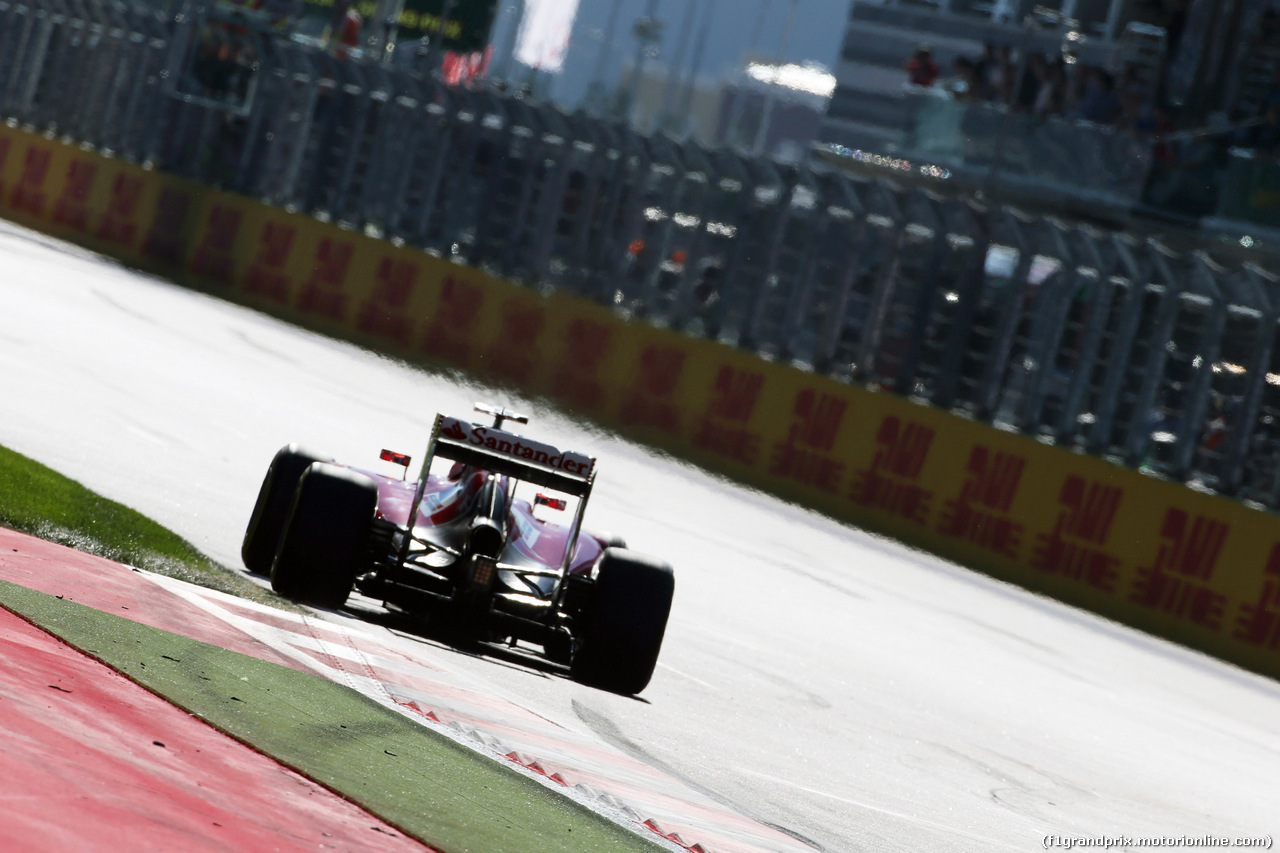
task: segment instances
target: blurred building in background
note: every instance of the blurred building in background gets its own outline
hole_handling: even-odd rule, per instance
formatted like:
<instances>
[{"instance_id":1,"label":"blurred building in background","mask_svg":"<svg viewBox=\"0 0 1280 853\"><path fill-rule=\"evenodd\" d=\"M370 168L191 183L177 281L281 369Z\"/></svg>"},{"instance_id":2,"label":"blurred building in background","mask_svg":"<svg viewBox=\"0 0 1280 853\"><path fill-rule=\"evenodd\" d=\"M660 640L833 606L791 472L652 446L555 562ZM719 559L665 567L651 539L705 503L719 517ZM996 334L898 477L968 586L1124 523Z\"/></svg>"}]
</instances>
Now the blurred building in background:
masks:
<instances>
[{"instance_id":1,"label":"blurred building in background","mask_svg":"<svg viewBox=\"0 0 1280 853\"><path fill-rule=\"evenodd\" d=\"M722 77L673 78L667 67L654 64L645 67L636 86L631 117L633 126L642 132L664 131L680 139L688 138L708 147L726 146L752 154L762 154L784 162L797 162L807 158L823 120L836 79L824 68L815 64L778 63L763 58L747 56L736 74ZM631 68L622 77L629 80Z\"/></svg>"}]
</instances>

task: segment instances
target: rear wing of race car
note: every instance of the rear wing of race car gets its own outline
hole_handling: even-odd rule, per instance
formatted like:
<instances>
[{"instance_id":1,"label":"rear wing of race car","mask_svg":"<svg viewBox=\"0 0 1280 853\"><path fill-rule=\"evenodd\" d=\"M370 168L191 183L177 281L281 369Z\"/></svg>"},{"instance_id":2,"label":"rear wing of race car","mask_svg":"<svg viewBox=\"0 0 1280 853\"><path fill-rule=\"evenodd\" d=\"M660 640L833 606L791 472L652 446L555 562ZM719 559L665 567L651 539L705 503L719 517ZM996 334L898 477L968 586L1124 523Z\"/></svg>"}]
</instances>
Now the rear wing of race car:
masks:
<instances>
[{"instance_id":1,"label":"rear wing of race car","mask_svg":"<svg viewBox=\"0 0 1280 853\"><path fill-rule=\"evenodd\" d=\"M482 426L437 413L410 513L410 531L418 515L432 464L437 456L578 497L570 534L559 570L562 575L567 571L576 546L587 501L595 479L595 459L573 451L561 451L553 446L507 432L495 426ZM405 537L402 562L407 551L411 537ZM513 414L501 409L501 419Z\"/></svg>"},{"instance_id":2,"label":"rear wing of race car","mask_svg":"<svg viewBox=\"0 0 1280 853\"><path fill-rule=\"evenodd\" d=\"M435 456L505 475L581 498L589 493L594 478L595 460L583 454L565 450L493 427L474 424L450 416L437 415L421 476L424 483Z\"/></svg>"}]
</instances>

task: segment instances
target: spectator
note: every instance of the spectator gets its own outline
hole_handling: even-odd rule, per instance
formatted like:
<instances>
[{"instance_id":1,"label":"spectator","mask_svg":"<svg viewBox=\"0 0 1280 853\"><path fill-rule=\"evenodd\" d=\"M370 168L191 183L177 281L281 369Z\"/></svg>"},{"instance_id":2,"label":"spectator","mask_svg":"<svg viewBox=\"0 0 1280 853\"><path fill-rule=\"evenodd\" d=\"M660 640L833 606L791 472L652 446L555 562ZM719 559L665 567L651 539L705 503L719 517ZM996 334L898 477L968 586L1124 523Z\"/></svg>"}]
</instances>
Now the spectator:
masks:
<instances>
[{"instance_id":1,"label":"spectator","mask_svg":"<svg viewBox=\"0 0 1280 853\"><path fill-rule=\"evenodd\" d=\"M907 62L906 69L908 76L908 81L911 85L925 87L933 86L939 75L939 67L933 57L930 44L922 44Z\"/></svg>"},{"instance_id":2,"label":"spectator","mask_svg":"<svg viewBox=\"0 0 1280 853\"><path fill-rule=\"evenodd\" d=\"M1187 20L1188 0L1165 0L1160 22L1166 30L1166 57L1171 59L1177 57L1182 36L1184 32Z\"/></svg>"},{"instance_id":3,"label":"spectator","mask_svg":"<svg viewBox=\"0 0 1280 853\"><path fill-rule=\"evenodd\" d=\"M1028 56L1026 65L1022 70L1014 93L1013 108L1020 112L1034 112L1041 87L1048 79L1048 63L1043 53L1033 53Z\"/></svg>"},{"instance_id":4,"label":"spectator","mask_svg":"<svg viewBox=\"0 0 1280 853\"><path fill-rule=\"evenodd\" d=\"M1125 69L1117 89L1117 95L1120 102L1122 119L1126 127L1132 127L1144 105L1151 99L1152 93L1150 85L1142 79L1141 69L1135 64L1131 62L1126 64Z\"/></svg>"},{"instance_id":5,"label":"spectator","mask_svg":"<svg viewBox=\"0 0 1280 853\"><path fill-rule=\"evenodd\" d=\"M1202 427L1202 431L1199 455L1204 462L1209 474L1216 478L1221 477L1224 470L1226 446L1231 430L1231 415L1235 415L1230 399L1223 395L1215 392L1212 398L1212 404L1206 415L1206 422Z\"/></svg>"},{"instance_id":6,"label":"spectator","mask_svg":"<svg viewBox=\"0 0 1280 853\"><path fill-rule=\"evenodd\" d=\"M1067 78L1064 63L1059 60L1051 64L1046 62L1042 72L1044 76L1040 81L1035 100L1032 109L1035 115L1041 116L1062 115L1065 109L1065 102L1067 86Z\"/></svg>"},{"instance_id":7,"label":"spectator","mask_svg":"<svg viewBox=\"0 0 1280 853\"><path fill-rule=\"evenodd\" d=\"M1079 103L1075 118L1101 125L1112 125L1119 117L1121 109L1119 98L1115 91L1114 77L1100 68L1090 67L1085 72L1083 97Z\"/></svg>"},{"instance_id":8,"label":"spectator","mask_svg":"<svg viewBox=\"0 0 1280 853\"><path fill-rule=\"evenodd\" d=\"M996 103L1011 106L1015 106L1019 69L1014 63L1006 63L1001 66L1000 71L1001 76L998 85L988 93L989 99Z\"/></svg>"},{"instance_id":9,"label":"spectator","mask_svg":"<svg viewBox=\"0 0 1280 853\"><path fill-rule=\"evenodd\" d=\"M350 52L358 48L360 43L360 37L362 26L362 19L355 7L348 7L343 18L338 37L338 44L336 50L339 56L345 56Z\"/></svg>"},{"instance_id":10,"label":"spectator","mask_svg":"<svg viewBox=\"0 0 1280 853\"><path fill-rule=\"evenodd\" d=\"M1177 158L1176 150L1171 141L1171 136L1175 130L1175 126L1168 112L1164 107L1152 102L1146 102L1139 111L1133 130L1141 136L1155 137L1153 154L1157 168L1175 166Z\"/></svg>"},{"instance_id":11,"label":"spectator","mask_svg":"<svg viewBox=\"0 0 1280 853\"><path fill-rule=\"evenodd\" d=\"M1263 98L1262 111L1271 106L1280 104L1280 64L1277 64L1273 69L1267 88L1264 93Z\"/></svg>"},{"instance_id":12,"label":"spectator","mask_svg":"<svg viewBox=\"0 0 1280 853\"><path fill-rule=\"evenodd\" d=\"M723 271L718 260L713 259L702 262L703 266L702 272L695 285L693 293L694 298L699 306L708 307L718 301L719 297Z\"/></svg>"},{"instance_id":13,"label":"spectator","mask_svg":"<svg viewBox=\"0 0 1280 853\"><path fill-rule=\"evenodd\" d=\"M983 100L982 91L976 66L972 60L964 57L957 57L953 63L953 75L947 84L947 88L956 101L965 102L975 102Z\"/></svg>"},{"instance_id":14,"label":"spectator","mask_svg":"<svg viewBox=\"0 0 1280 853\"><path fill-rule=\"evenodd\" d=\"M362 20L352 0L335 0L332 5L332 15L326 30L327 46L337 55L344 56L359 45Z\"/></svg>"},{"instance_id":15,"label":"spectator","mask_svg":"<svg viewBox=\"0 0 1280 853\"><path fill-rule=\"evenodd\" d=\"M1007 45L998 49L993 43L987 42L984 46L983 56L974 64L978 85L975 95L976 99L986 100L995 99L1000 91L1004 74L1003 67L1009 63L1010 50Z\"/></svg>"},{"instance_id":16,"label":"spectator","mask_svg":"<svg viewBox=\"0 0 1280 853\"><path fill-rule=\"evenodd\" d=\"M1017 70L1016 64L1013 60L1011 46L1006 44L998 48L995 62L984 64L982 82L985 89L985 97L989 100L1008 104L1011 100L1013 88L1013 80Z\"/></svg>"},{"instance_id":17,"label":"spectator","mask_svg":"<svg viewBox=\"0 0 1280 853\"><path fill-rule=\"evenodd\" d=\"M1261 153L1274 154L1280 149L1280 104L1274 104L1267 107L1262 117L1262 123L1255 127L1249 135L1248 143Z\"/></svg>"},{"instance_id":18,"label":"spectator","mask_svg":"<svg viewBox=\"0 0 1280 853\"><path fill-rule=\"evenodd\" d=\"M1280 45L1280 15L1274 7L1269 6L1261 13L1258 26L1260 39L1264 45Z\"/></svg>"}]
</instances>

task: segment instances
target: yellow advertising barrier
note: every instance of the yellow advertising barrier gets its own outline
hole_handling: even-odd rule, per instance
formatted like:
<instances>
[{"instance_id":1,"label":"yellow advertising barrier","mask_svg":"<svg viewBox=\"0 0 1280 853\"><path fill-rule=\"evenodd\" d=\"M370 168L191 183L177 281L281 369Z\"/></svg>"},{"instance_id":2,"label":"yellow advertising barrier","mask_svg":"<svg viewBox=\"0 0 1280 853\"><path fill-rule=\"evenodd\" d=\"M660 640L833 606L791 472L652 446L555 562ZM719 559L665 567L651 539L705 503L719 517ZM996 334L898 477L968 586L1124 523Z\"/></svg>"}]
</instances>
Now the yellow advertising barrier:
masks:
<instances>
[{"instance_id":1,"label":"yellow advertising barrier","mask_svg":"<svg viewBox=\"0 0 1280 853\"><path fill-rule=\"evenodd\" d=\"M431 256L26 133L0 126L0 212L10 218L307 325L407 358L452 367L538 395L730 476L1005 579L1272 676L1280 676L1280 524L1274 515L884 394L846 385L715 343L620 319L604 308L569 295L541 294Z\"/></svg>"}]
</instances>

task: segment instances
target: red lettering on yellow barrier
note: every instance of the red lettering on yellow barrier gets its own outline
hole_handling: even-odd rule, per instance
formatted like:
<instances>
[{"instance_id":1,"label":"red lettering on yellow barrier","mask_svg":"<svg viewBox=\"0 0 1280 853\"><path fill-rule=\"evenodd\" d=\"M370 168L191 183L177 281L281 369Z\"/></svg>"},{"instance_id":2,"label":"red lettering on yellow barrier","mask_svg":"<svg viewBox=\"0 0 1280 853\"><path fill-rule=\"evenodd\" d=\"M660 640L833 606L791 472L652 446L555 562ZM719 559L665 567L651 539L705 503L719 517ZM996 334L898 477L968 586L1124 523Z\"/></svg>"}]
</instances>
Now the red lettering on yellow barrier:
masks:
<instances>
[{"instance_id":1,"label":"red lettering on yellow barrier","mask_svg":"<svg viewBox=\"0 0 1280 853\"><path fill-rule=\"evenodd\" d=\"M1161 529L1161 537L1163 541L1159 547L1153 567L1155 571L1173 571L1191 578L1207 580L1212 576L1219 555L1229 532L1229 524L1218 520L1200 516L1191 518L1186 511L1171 507L1166 513Z\"/></svg>"},{"instance_id":2,"label":"red lettering on yellow barrier","mask_svg":"<svg viewBox=\"0 0 1280 853\"><path fill-rule=\"evenodd\" d=\"M193 198L188 193L172 188L165 188L159 197L156 215L143 247L144 254L157 260L174 265L180 264L185 243L184 233Z\"/></svg>"},{"instance_id":3,"label":"red lettering on yellow barrier","mask_svg":"<svg viewBox=\"0 0 1280 853\"><path fill-rule=\"evenodd\" d=\"M791 428L792 435L796 441L816 451L827 452L832 450L848 403L830 394L814 392L811 388L798 393L793 410L798 419Z\"/></svg>"},{"instance_id":4,"label":"red lettering on yellow barrier","mask_svg":"<svg viewBox=\"0 0 1280 853\"><path fill-rule=\"evenodd\" d=\"M141 176L122 172L117 174L112 184L107 206L95 236L102 240L128 247L133 245L137 230L136 220L144 188L144 182Z\"/></svg>"},{"instance_id":5,"label":"red lettering on yellow barrier","mask_svg":"<svg viewBox=\"0 0 1280 853\"><path fill-rule=\"evenodd\" d=\"M296 234L296 227L285 223L269 221L264 226L260 235L258 252L245 277L245 290L247 294L263 297L273 302L283 305L288 303L292 282L286 270Z\"/></svg>"},{"instance_id":6,"label":"red lettering on yellow barrier","mask_svg":"<svg viewBox=\"0 0 1280 853\"><path fill-rule=\"evenodd\" d=\"M759 455L760 436L746 427L754 411L764 384L764 374L723 365L717 373L707 409L695 426L692 442L695 447L749 465L755 465Z\"/></svg>"},{"instance_id":7,"label":"red lettering on yellow barrier","mask_svg":"<svg viewBox=\"0 0 1280 853\"><path fill-rule=\"evenodd\" d=\"M1175 507L1167 510L1160 529L1161 542L1152 565L1140 567L1129 598L1134 603L1185 619L1212 630L1220 629L1225 603L1224 595L1193 581L1210 579L1229 532L1229 525L1219 520L1201 516L1192 517L1184 510Z\"/></svg>"},{"instance_id":8,"label":"red lettering on yellow barrier","mask_svg":"<svg viewBox=\"0 0 1280 853\"><path fill-rule=\"evenodd\" d=\"M683 374L686 352L678 347L650 344L642 351L639 361L639 373L622 404L620 414L623 422L631 426L655 428L671 434L678 434L680 430L680 413L672 397Z\"/></svg>"},{"instance_id":9,"label":"red lettering on yellow barrier","mask_svg":"<svg viewBox=\"0 0 1280 853\"><path fill-rule=\"evenodd\" d=\"M552 381L552 395L587 411L598 411L603 404L604 390L600 380L600 371L612 347L614 331L611 325L578 317L571 321L567 334L568 344Z\"/></svg>"},{"instance_id":10,"label":"red lettering on yellow barrier","mask_svg":"<svg viewBox=\"0 0 1280 853\"><path fill-rule=\"evenodd\" d=\"M765 381L762 373L735 368L726 365L721 367L717 374L714 385L714 392L710 400L707 414L720 419L745 423L750 421Z\"/></svg>"},{"instance_id":11,"label":"red lettering on yellow barrier","mask_svg":"<svg viewBox=\"0 0 1280 853\"><path fill-rule=\"evenodd\" d=\"M774 443L768 471L772 475L780 477L833 494L838 492L846 464L825 454L832 450L848 402L831 395L806 388L797 394L793 406L794 419L785 441Z\"/></svg>"},{"instance_id":12,"label":"red lettering on yellow barrier","mask_svg":"<svg viewBox=\"0 0 1280 853\"><path fill-rule=\"evenodd\" d=\"M349 297L344 291L347 274L355 248L353 243L325 237L321 239L310 278L305 284L299 297L297 306L300 311L313 314L337 321L344 319Z\"/></svg>"},{"instance_id":13,"label":"red lettering on yellow barrier","mask_svg":"<svg viewBox=\"0 0 1280 853\"><path fill-rule=\"evenodd\" d=\"M935 436L935 429L913 422L903 423L896 415L885 416L876 434L877 450L870 466L855 472L848 496L855 504L889 513L922 525L927 523L932 509L933 492L925 489L919 484L919 477Z\"/></svg>"},{"instance_id":14,"label":"red lettering on yellow barrier","mask_svg":"<svg viewBox=\"0 0 1280 853\"><path fill-rule=\"evenodd\" d=\"M1069 475L1059 492L1058 501L1061 508L1052 533L1038 533L1030 562L1032 568L1082 582L1106 592L1114 591L1120 560L1096 547L1106 545L1115 516L1123 497L1122 488Z\"/></svg>"},{"instance_id":15,"label":"red lettering on yellow barrier","mask_svg":"<svg viewBox=\"0 0 1280 853\"><path fill-rule=\"evenodd\" d=\"M45 191L44 187L52 160L52 149L33 146L27 148L22 172L10 196L10 204L16 209L38 217L43 215L45 204Z\"/></svg>"},{"instance_id":16,"label":"red lettering on yellow barrier","mask_svg":"<svg viewBox=\"0 0 1280 853\"><path fill-rule=\"evenodd\" d=\"M54 206L53 219L55 223L83 233L88 233L88 198L98 171L98 164L89 160L75 159L69 165L65 184L62 192Z\"/></svg>"},{"instance_id":17,"label":"red lettering on yellow barrier","mask_svg":"<svg viewBox=\"0 0 1280 853\"><path fill-rule=\"evenodd\" d=\"M1079 476L1073 475L1067 478L1060 493L1059 502L1065 508L1060 514L1054 530L1056 534L1068 536L1099 545L1105 545L1109 536L1111 527L1123 496L1123 489L1097 482L1087 482Z\"/></svg>"},{"instance_id":18,"label":"red lettering on yellow barrier","mask_svg":"<svg viewBox=\"0 0 1280 853\"><path fill-rule=\"evenodd\" d=\"M982 445L974 445L966 467L967 477L958 497L946 501L937 530L941 535L963 539L980 547L1011 559L1017 559L1024 526L1007 515L1017 491L1025 465L1024 457L990 449Z\"/></svg>"},{"instance_id":19,"label":"red lettering on yellow barrier","mask_svg":"<svg viewBox=\"0 0 1280 853\"><path fill-rule=\"evenodd\" d=\"M485 294L479 285L445 276L436 311L432 317L422 349L427 355L443 359L459 365L465 364L469 356L471 339Z\"/></svg>"},{"instance_id":20,"label":"red lettering on yellow barrier","mask_svg":"<svg viewBox=\"0 0 1280 853\"><path fill-rule=\"evenodd\" d=\"M523 384L529 382L540 353L539 340L545 324L545 309L540 305L527 303L521 300L510 300L502 306L500 335L491 344L489 356L491 366L500 374L517 383Z\"/></svg>"},{"instance_id":21,"label":"red lettering on yellow barrier","mask_svg":"<svg viewBox=\"0 0 1280 853\"><path fill-rule=\"evenodd\" d=\"M966 468L968 475L959 497L960 501L977 504L996 512L1008 512L1017 491L1025 464L1025 458L1000 451L994 451L982 445L977 445L972 450Z\"/></svg>"},{"instance_id":22,"label":"red lettering on yellow barrier","mask_svg":"<svg viewBox=\"0 0 1280 853\"><path fill-rule=\"evenodd\" d=\"M1280 541L1273 546L1263 574L1263 585L1257 601L1240 605L1237 615L1234 638L1253 645L1273 650L1280 649Z\"/></svg>"},{"instance_id":23,"label":"red lettering on yellow barrier","mask_svg":"<svg viewBox=\"0 0 1280 853\"><path fill-rule=\"evenodd\" d=\"M408 344L412 334L413 320L407 312L419 271L419 266L411 261L387 255L380 260L375 275L375 284L369 298L361 304L357 320L357 327L361 332L389 339L403 346Z\"/></svg>"},{"instance_id":24,"label":"red lettering on yellow barrier","mask_svg":"<svg viewBox=\"0 0 1280 853\"><path fill-rule=\"evenodd\" d=\"M243 216L241 210L216 204L211 209L204 235L191 262L191 271L198 276L225 284L231 281L233 270L233 253L235 240L238 235Z\"/></svg>"}]
</instances>

